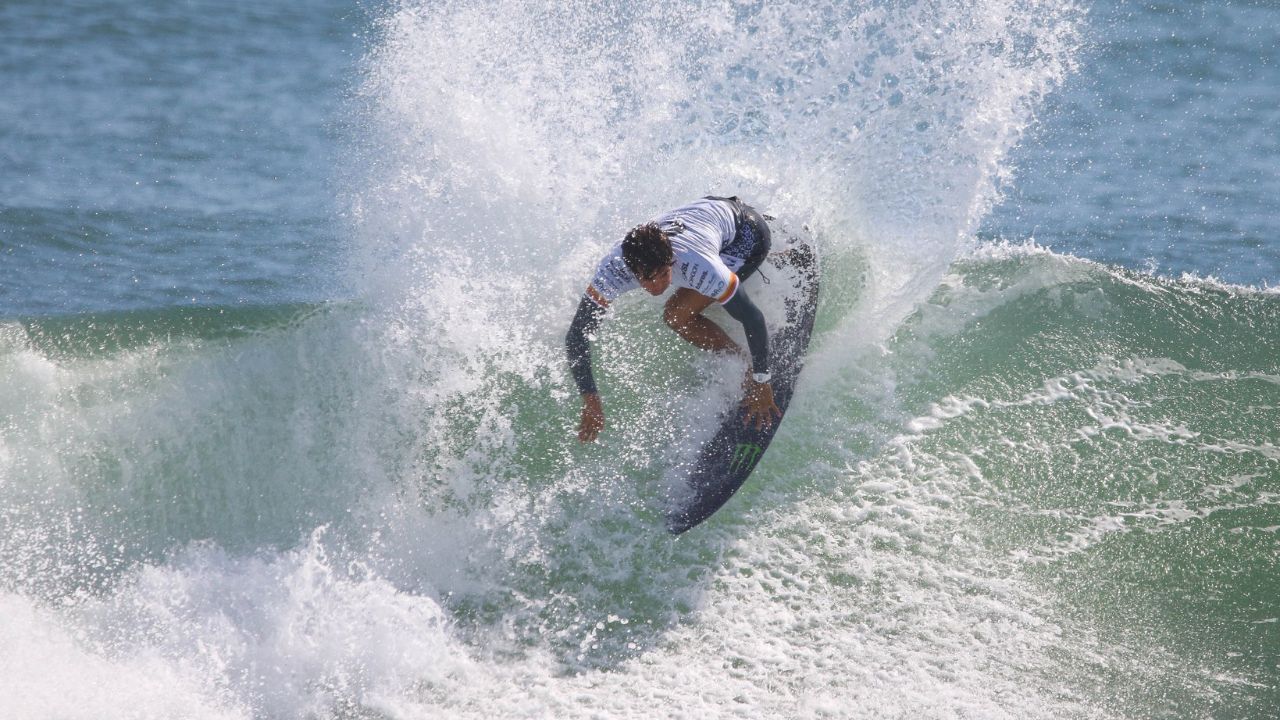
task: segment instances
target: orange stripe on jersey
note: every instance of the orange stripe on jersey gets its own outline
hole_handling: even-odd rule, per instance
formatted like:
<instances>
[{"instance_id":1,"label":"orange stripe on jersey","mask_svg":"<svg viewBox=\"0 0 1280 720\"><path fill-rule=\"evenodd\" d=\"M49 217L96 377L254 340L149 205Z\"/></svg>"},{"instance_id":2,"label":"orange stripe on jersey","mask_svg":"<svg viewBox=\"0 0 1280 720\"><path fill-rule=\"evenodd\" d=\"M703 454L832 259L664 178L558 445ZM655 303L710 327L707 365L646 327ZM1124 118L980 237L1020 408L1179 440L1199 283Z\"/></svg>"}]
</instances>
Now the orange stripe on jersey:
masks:
<instances>
[{"instance_id":1,"label":"orange stripe on jersey","mask_svg":"<svg viewBox=\"0 0 1280 720\"><path fill-rule=\"evenodd\" d=\"M738 279L737 275L731 272L728 285L725 291L717 300L718 303L723 304L730 300L735 293L738 286Z\"/></svg>"},{"instance_id":2,"label":"orange stripe on jersey","mask_svg":"<svg viewBox=\"0 0 1280 720\"><path fill-rule=\"evenodd\" d=\"M593 285L589 285L587 289L587 295L598 305L604 308L608 308L610 303L603 296Z\"/></svg>"}]
</instances>

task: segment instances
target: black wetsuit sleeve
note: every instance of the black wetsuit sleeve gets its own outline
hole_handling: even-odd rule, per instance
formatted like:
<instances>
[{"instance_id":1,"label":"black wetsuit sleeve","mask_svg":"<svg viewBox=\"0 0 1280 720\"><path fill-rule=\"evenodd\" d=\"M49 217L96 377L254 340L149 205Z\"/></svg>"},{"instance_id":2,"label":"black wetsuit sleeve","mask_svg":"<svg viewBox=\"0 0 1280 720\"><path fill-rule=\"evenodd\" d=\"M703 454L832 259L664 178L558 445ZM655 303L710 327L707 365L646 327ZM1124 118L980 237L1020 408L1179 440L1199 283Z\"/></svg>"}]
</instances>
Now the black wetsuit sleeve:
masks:
<instances>
[{"instance_id":1,"label":"black wetsuit sleeve","mask_svg":"<svg viewBox=\"0 0 1280 720\"><path fill-rule=\"evenodd\" d=\"M767 373L769 369L769 343L767 330L762 313L740 286L732 299L723 306L729 315L742 323L746 335L748 346L752 359L753 373Z\"/></svg>"},{"instance_id":2,"label":"black wetsuit sleeve","mask_svg":"<svg viewBox=\"0 0 1280 720\"><path fill-rule=\"evenodd\" d=\"M588 337L597 331L605 314L606 309L598 305L585 295L581 299L565 340L570 369L581 394L594 394L598 392L593 377Z\"/></svg>"}]
</instances>

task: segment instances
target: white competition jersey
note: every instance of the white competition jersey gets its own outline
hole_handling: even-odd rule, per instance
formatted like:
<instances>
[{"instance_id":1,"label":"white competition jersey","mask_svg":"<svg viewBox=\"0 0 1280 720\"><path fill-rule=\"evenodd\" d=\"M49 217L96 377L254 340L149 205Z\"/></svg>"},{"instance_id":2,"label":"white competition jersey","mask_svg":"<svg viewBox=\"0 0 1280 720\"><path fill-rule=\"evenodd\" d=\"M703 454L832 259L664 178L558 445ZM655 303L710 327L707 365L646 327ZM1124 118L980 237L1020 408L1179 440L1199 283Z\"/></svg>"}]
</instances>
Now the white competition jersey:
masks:
<instances>
[{"instance_id":1,"label":"white competition jersey","mask_svg":"<svg viewBox=\"0 0 1280 720\"><path fill-rule=\"evenodd\" d=\"M672 281L674 286L689 288L722 304L727 303L734 295L738 286L738 279L734 271L742 266L744 259L721 255L719 250L734 239L737 230L735 216L729 203L721 200L701 199L662 215L653 220L670 238L675 260ZM600 306L606 307L621 294L640 287L638 280L624 262L620 241L600 263L587 291L588 296Z\"/></svg>"}]
</instances>

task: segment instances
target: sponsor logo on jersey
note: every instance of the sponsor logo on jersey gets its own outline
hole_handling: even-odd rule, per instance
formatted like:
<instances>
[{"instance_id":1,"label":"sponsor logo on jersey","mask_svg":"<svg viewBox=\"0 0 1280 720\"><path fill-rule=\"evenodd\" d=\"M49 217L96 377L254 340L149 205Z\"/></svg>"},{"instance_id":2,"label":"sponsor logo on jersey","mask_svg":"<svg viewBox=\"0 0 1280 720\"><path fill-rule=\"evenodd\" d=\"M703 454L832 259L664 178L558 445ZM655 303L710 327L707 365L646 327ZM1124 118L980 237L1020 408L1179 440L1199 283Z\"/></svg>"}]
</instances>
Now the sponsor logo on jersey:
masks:
<instances>
[{"instance_id":1,"label":"sponsor logo on jersey","mask_svg":"<svg viewBox=\"0 0 1280 720\"><path fill-rule=\"evenodd\" d=\"M717 301L723 304L732 298L738 286L738 278L736 274L731 274L725 290L717 299Z\"/></svg>"},{"instance_id":2,"label":"sponsor logo on jersey","mask_svg":"<svg viewBox=\"0 0 1280 720\"><path fill-rule=\"evenodd\" d=\"M624 285L630 278L631 274L624 261L620 259L615 259L608 264L607 271L612 282L617 285Z\"/></svg>"}]
</instances>

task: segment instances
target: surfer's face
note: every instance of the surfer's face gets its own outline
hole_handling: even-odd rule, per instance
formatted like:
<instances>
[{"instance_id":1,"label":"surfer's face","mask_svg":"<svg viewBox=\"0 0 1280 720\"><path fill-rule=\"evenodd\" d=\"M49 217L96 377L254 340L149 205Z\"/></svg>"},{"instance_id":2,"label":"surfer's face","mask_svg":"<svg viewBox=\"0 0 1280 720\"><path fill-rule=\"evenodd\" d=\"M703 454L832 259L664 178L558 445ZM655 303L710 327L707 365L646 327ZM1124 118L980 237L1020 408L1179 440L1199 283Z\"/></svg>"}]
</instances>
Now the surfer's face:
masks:
<instances>
[{"instance_id":1,"label":"surfer's face","mask_svg":"<svg viewBox=\"0 0 1280 720\"><path fill-rule=\"evenodd\" d=\"M662 294L668 288L671 283L672 277L672 265L667 265L659 271L648 277L638 279L638 281L643 288L652 295L657 296Z\"/></svg>"}]
</instances>

